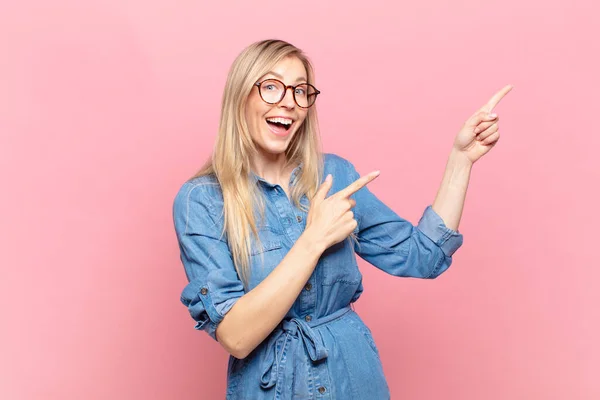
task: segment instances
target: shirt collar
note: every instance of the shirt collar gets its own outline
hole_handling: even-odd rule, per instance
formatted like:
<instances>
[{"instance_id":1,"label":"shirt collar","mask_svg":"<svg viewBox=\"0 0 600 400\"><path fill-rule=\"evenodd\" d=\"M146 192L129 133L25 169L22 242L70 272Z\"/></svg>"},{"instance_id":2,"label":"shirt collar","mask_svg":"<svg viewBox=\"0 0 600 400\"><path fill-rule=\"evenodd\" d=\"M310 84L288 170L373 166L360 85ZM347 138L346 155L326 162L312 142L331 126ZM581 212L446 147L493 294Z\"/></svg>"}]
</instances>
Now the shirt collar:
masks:
<instances>
[{"instance_id":1,"label":"shirt collar","mask_svg":"<svg viewBox=\"0 0 600 400\"><path fill-rule=\"evenodd\" d=\"M294 181L299 172L302 170L303 162L299 162L301 163L292 171L290 178L290 183L291 185ZM254 173L254 171L251 171L251 175L255 182L259 181L264 183L265 184L273 186L273 185L268 182L261 177Z\"/></svg>"}]
</instances>

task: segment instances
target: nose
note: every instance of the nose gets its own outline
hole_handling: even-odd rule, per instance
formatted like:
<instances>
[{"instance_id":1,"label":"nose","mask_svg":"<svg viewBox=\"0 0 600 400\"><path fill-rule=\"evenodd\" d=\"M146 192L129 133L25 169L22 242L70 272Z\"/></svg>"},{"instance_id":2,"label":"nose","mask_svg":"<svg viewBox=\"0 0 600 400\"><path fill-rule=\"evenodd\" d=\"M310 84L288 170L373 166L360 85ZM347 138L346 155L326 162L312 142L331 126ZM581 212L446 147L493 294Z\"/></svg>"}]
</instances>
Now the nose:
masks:
<instances>
[{"instance_id":1,"label":"nose","mask_svg":"<svg viewBox=\"0 0 600 400\"><path fill-rule=\"evenodd\" d=\"M294 108L295 106L295 101L293 97L293 92L294 88L289 87L285 89L285 91L284 98L280 101L279 105L288 108Z\"/></svg>"}]
</instances>

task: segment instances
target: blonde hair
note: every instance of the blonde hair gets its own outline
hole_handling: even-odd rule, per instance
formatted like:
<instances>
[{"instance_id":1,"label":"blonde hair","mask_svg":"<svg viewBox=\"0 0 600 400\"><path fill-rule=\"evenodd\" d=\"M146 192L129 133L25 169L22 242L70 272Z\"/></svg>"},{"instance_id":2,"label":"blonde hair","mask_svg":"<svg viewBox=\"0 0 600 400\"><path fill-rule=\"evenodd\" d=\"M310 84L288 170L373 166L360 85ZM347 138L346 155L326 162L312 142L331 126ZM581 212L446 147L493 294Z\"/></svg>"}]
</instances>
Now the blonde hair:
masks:
<instances>
[{"instance_id":1,"label":"blonde hair","mask_svg":"<svg viewBox=\"0 0 600 400\"><path fill-rule=\"evenodd\" d=\"M264 40L252 44L242 51L233 62L228 75L222 99L221 113L217 139L211 157L191 179L212 174L216 177L223 195L223 214L224 222L221 236L226 235L237 273L247 289L250 275L250 255L252 243L250 234L254 235L258 244L262 247L256 226L254 211L256 204L262 218L264 218L265 201L262 193L251 175L251 158L258 153L249 131L245 115L246 103L255 83L272 69L282 60L288 57L297 57L306 68L308 84L314 84L314 72L311 62L300 49L282 40ZM299 202L304 194L311 200L318 189L324 168L324 158L321 148L316 109L313 105L308 111L306 118L298 129L285 152L286 163L285 168L302 163L302 167L296 177L290 193L291 201L297 207L308 213L308 208Z\"/></svg>"}]
</instances>

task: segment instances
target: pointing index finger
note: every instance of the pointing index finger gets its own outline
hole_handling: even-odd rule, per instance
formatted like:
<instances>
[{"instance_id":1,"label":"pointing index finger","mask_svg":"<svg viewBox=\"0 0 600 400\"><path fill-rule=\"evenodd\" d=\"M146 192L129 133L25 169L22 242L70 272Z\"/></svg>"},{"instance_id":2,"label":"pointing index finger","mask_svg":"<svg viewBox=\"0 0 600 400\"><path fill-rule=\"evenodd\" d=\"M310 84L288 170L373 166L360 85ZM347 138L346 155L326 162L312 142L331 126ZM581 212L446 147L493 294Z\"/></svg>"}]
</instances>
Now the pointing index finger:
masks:
<instances>
[{"instance_id":1,"label":"pointing index finger","mask_svg":"<svg viewBox=\"0 0 600 400\"><path fill-rule=\"evenodd\" d=\"M493 95L491 99L482 107L482 111L489 112L491 112L493 109L507 93L511 91L513 87L512 85L507 85Z\"/></svg>"},{"instance_id":2,"label":"pointing index finger","mask_svg":"<svg viewBox=\"0 0 600 400\"><path fill-rule=\"evenodd\" d=\"M359 178L337 193L338 196L344 197L348 197L355 193L360 189L380 175L380 171L374 171L370 173Z\"/></svg>"}]
</instances>

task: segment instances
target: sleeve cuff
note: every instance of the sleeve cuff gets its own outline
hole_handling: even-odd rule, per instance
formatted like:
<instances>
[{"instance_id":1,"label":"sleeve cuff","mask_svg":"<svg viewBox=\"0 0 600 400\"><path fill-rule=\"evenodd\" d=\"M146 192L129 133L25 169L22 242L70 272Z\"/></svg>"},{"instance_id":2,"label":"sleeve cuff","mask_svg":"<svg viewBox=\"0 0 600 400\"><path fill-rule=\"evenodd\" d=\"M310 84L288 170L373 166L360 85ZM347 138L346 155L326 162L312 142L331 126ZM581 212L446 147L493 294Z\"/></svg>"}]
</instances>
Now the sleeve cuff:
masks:
<instances>
[{"instance_id":1,"label":"sleeve cuff","mask_svg":"<svg viewBox=\"0 0 600 400\"><path fill-rule=\"evenodd\" d=\"M441 248L445 255L451 257L454 253L463 243L463 235L457 231L452 230L446 226L443 220L433 209L430 204L425 210L417 226L422 232Z\"/></svg>"},{"instance_id":2,"label":"sleeve cuff","mask_svg":"<svg viewBox=\"0 0 600 400\"><path fill-rule=\"evenodd\" d=\"M216 333L216 329L223 319L226 314L243 294L243 287L241 281L235 281L225 273L215 274L210 279L203 283L196 281L191 281L185 289L182 298L191 298L200 300L198 301L193 301L188 305L191 315L197 322L195 329L200 330L205 330L213 339L217 340Z\"/></svg>"}]
</instances>

